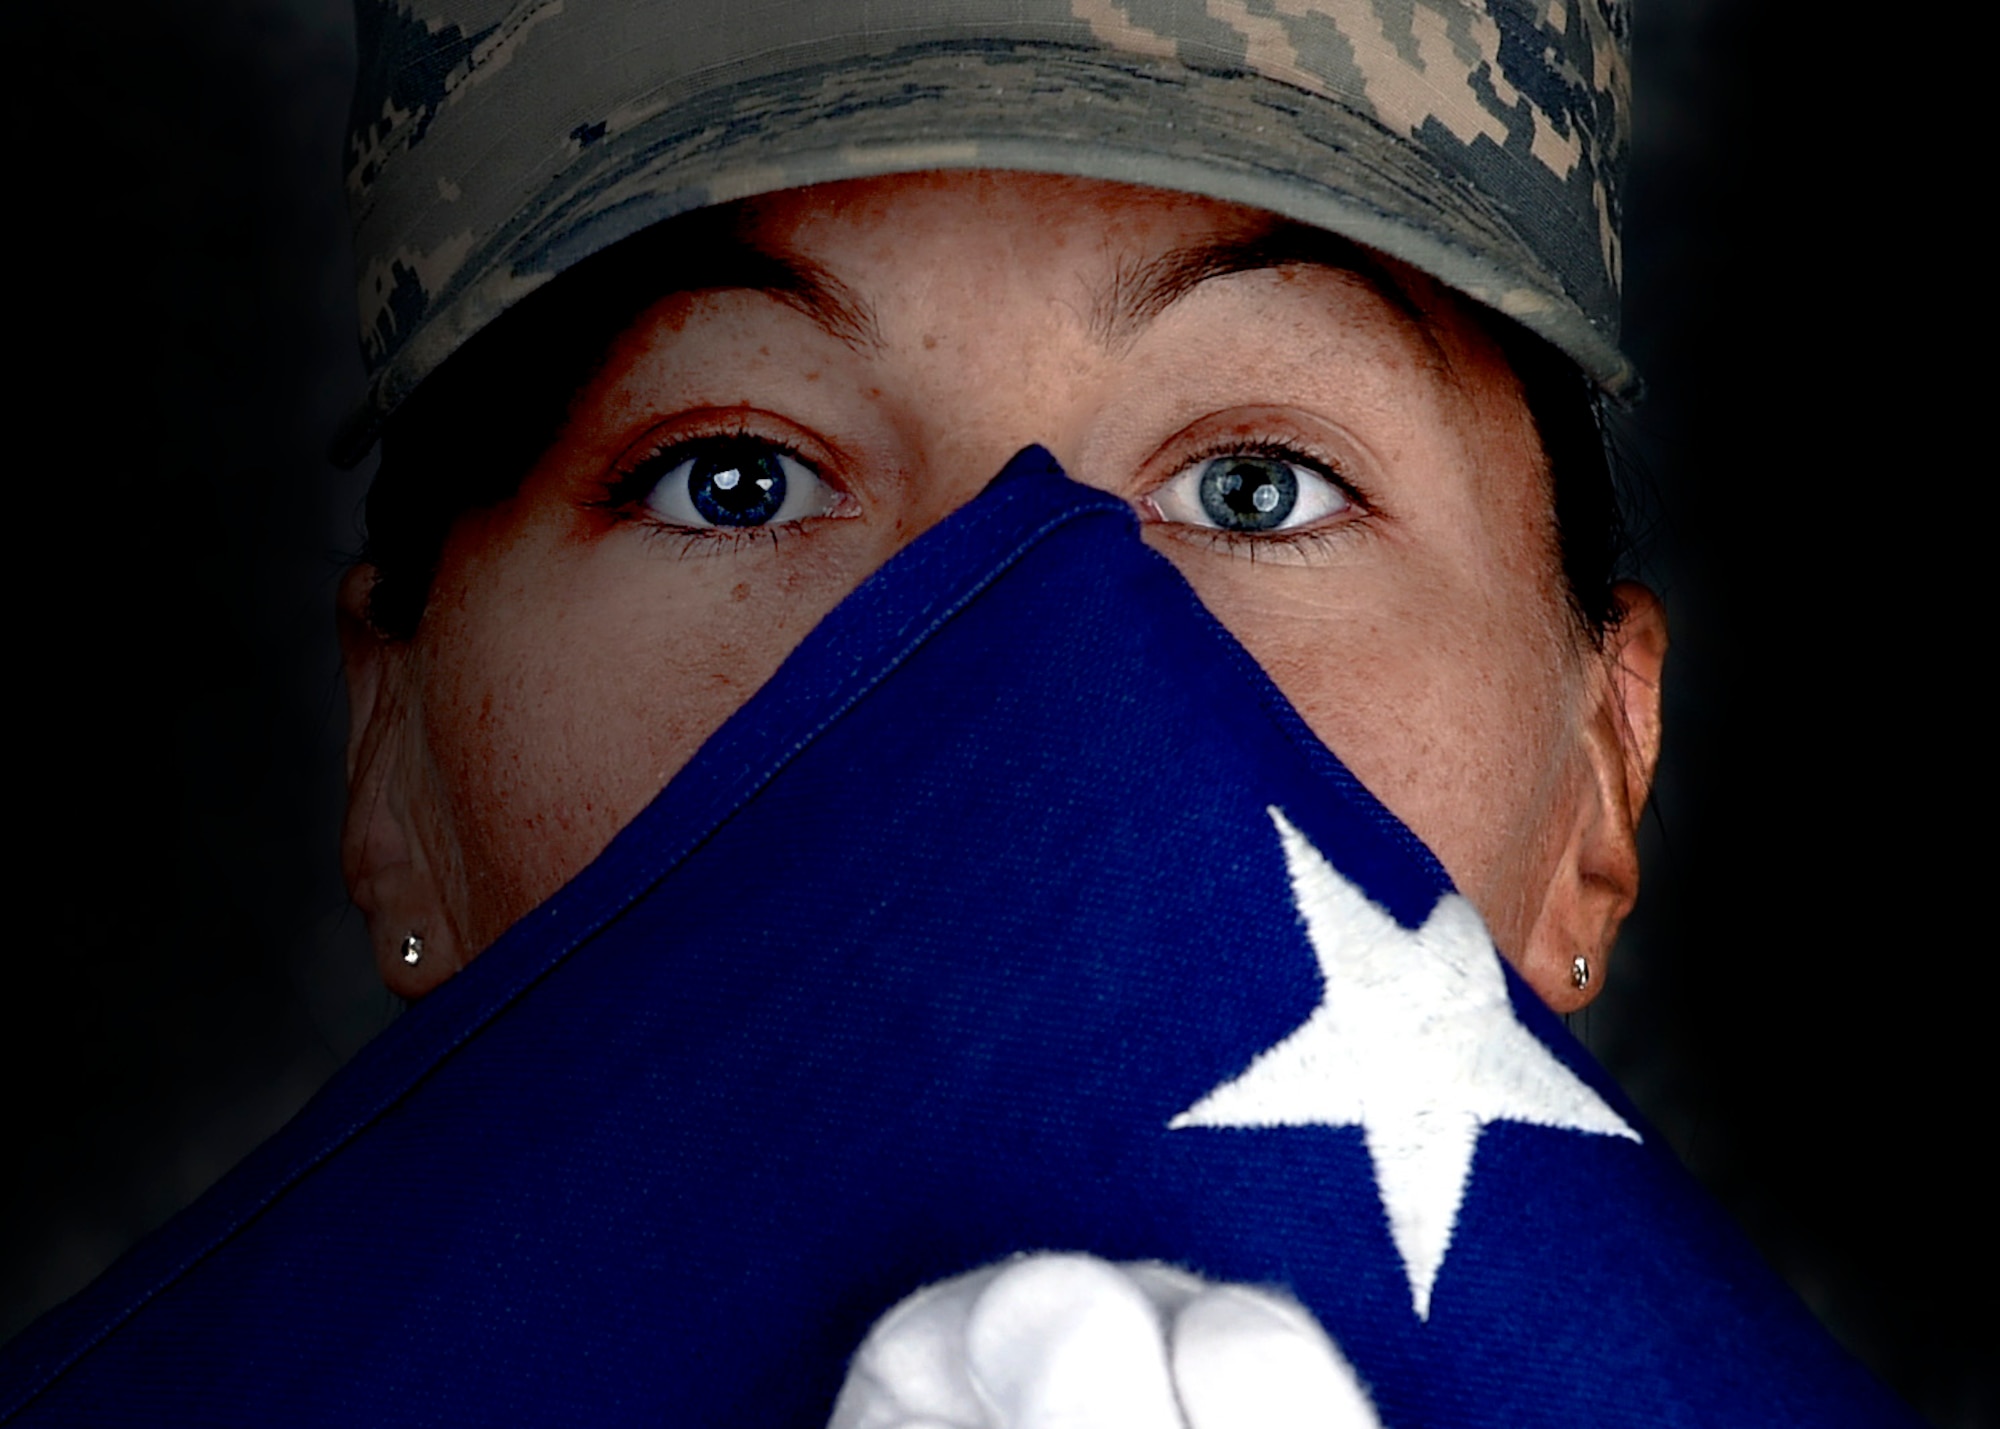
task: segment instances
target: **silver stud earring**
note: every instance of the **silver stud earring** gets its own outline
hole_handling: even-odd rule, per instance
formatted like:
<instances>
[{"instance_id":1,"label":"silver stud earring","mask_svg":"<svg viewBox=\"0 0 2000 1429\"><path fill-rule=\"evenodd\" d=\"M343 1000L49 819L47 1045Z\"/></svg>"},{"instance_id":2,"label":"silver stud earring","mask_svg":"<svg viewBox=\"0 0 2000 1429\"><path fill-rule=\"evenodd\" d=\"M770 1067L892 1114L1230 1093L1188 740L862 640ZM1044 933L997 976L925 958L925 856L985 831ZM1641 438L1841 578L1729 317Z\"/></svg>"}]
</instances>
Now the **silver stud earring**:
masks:
<instances>
[{"instance_id":1,"label":"silver stud earring","mask_svg":"<svg viewBox=\"0 0 2000 1429\"><path fill-rule=\"evenodd\" d=\"M1592 976L1591 964L1586 957L1579 955L1572 960L1571 979L1574 989L1581 991L1589 986Z\"/></svg>"},{"instance_id":2,"label":"silver stud earring","mask_svg":"<svg viewBox=\"0 0 2000 1429\"><path fill-rule=\"evenodd\" d=\"M402 962L408 966L414 966L418 964L424 952L424 940L419 933L413 931L406 934L402 942Z\"/></svg>"}]
</instances>

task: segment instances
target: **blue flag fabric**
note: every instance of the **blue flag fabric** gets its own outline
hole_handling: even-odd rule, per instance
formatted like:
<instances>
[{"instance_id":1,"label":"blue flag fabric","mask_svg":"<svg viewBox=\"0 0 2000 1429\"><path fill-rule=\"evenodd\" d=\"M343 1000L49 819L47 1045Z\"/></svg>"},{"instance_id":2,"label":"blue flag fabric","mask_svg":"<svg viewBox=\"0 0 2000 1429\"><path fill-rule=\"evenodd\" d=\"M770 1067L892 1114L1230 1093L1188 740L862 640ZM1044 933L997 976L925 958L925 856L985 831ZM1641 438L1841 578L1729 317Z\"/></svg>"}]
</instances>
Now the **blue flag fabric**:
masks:
<instances>
[{"instance_id":1,"label":"blue flag fabric","mask_svg":"<svg viewBox=\"0 0 2000 1429\"><path fill-rule=\"evenodd\" d=\"M1360 1373L1388 1426L1907 1423L1907 1414L1825 1338L1540 1002L1494 957L1433 857L1345 771L1110 498L1073 484L1032 449L969 506L907 549L845 602L589 869L371 1045L290 1124L203 1200L11 1346L0 1364L0 1416L33 1423L823 1425L848 1360L877 1316L921 1285L1026 1249L1169 1261L1214 1279L1281 1286L1312 1309Z\"/></svg>"}]
</instances>

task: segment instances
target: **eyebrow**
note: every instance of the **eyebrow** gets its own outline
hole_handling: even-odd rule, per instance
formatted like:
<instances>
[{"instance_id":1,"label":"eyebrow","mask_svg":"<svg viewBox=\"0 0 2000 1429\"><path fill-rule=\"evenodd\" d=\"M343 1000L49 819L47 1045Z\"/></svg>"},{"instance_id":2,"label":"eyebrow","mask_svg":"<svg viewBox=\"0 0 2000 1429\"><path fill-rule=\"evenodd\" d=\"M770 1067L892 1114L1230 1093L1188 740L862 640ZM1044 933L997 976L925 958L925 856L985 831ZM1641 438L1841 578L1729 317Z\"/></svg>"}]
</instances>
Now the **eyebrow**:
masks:
<instances>
[{"instance_id":1,"label":"eyebrow","mask_svg":"<svg viewBox=\"0 0 2000 1429\"><path fill-rule=\"evenodd\" d=\"M1356 277L1430 337L1427 316L1394 272L1370 251L1336 233L1276 218L1270 224L1179 247L1140 262L1119 262L1109 280L1092 294L1088 322L1093 337L1108 350L1120 348L1172 306L1209 281L1248 272L1306 268ZM874 308L864 297L822 266L788 249L759 243L749 235L748 213L731 207L688 216L663 229L680 230L670 252L656 254L676 271L675 280L653 300L671 293L732 290L758 292L795 310L855 351L881 351L887 346Z\"/></svg>"},{"instance_id":2,"label":"eyebrow","mask_svg":"<svg viewBox=\"0 0 2000 1429\"><path fill-rule=\"evenodd\" d=\"M796 310L843 344L858 350L881 350L885 345L875 311L867 301L833 274L802 256L784 249L757 244L744 231L741 222L725 222L679 255L678 274L669 291L683 293L726 290L757 292Z\"/></svg>"},{"instance_id":3,"label":"eyebrow","mask_svg":"<svg viewBox=\"0 0 2000 1429\"><path fill-rule=\"evenodd\" d=\"M1116 349L1135 338L1137 333L1204 283L1234 274L1303 267L1355 276L1421 328L1427 317L1391 271L1367 249L1333 233L1282 220L1266 228L1188 245L1136 264L1119 263L1109 283L1095 294L1089 326L1103 346Z\"/></svg>"}]
</instances>

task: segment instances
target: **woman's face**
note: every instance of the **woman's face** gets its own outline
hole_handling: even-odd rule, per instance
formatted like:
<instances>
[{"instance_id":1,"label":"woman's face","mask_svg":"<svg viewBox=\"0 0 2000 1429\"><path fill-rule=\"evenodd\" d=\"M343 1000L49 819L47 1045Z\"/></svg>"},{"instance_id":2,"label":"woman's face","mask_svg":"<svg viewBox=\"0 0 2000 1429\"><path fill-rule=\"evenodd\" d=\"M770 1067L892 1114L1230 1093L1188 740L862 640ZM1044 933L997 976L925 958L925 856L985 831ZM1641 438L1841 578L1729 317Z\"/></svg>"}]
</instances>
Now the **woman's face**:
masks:
<instances>
[{"instance_id":1,"label":"woman's face","mask_svg":"<svg viewBox=\"0 0 2000 1429\"><path fill-rule=\"evenodd\" d=\"M1545 1000L1572 1007L1572 958L1601 960L1637 886L1632 832L1653 764L1663 632L1651 597L1626 590L1627 620L1601 653L1571 615L1562 585L1548 473L1517 383L1492 343L1449 292L1397 265L1354 255L1251 209L1165 192L1041 176L957 172L860 181L784 193L742 206L740 240L793 274L770 288L707 287L662 298L626 330L514 497L456 521L415 639L385 642L361 619L368 572L349 580L344 624L355 710L347 868L391 984L410 994L433 986L587 864L861 579L973 495L1024 445L1045 445L1074 478L1131 500L1147 534L1353 772L1433 849ZM406 930L424 933L424 961L406 968L397 953Z\"/></svg>"}]
</instances>

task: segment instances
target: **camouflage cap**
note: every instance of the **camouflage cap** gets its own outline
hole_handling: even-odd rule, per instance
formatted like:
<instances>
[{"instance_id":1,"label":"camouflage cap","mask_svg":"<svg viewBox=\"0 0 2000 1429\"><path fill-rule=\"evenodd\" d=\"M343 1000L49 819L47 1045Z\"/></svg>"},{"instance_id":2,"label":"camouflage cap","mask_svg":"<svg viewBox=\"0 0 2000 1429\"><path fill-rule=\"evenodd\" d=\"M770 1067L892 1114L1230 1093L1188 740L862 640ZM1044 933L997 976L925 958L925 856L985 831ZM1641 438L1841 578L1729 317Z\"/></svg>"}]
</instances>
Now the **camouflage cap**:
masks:
<instances>
[{"instance_id":1,"label":"camouflage cap","mask_svg":"<svg viewBox=\"0 0 2000 1429\"><path fill-rule=\"evenodd\" d=\"M336 442L336 455L358 460L389 413L460 345L523 296L582 259L655 222L704 205L844 178L951 167L1044 171L1194 192L1317 225L1399 258L1541 333L1615 395L1635 380L1618 348L1619 198L1629 119L1626 0L357 0L360 58L348 170L369 393Z\"/></svg>"}]
</instances>

